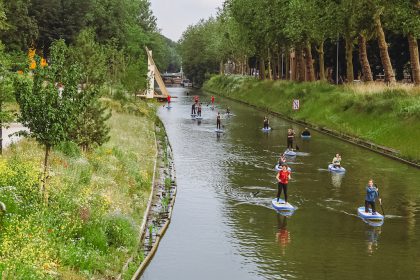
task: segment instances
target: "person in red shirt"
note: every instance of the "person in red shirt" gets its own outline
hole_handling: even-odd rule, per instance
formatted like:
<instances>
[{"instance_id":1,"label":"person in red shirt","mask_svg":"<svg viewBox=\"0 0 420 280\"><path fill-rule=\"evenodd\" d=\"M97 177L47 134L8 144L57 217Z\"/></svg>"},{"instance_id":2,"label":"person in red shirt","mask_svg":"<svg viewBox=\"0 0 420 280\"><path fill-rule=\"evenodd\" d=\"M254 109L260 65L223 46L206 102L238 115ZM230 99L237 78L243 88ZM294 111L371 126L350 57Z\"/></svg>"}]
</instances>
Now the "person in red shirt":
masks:
<instances>
[{"instance_id":1,"label":"person in red shirt","mask_svg":"<svg viewBox=\"0 0 420 280\"><path fill-rule=\"evenodd\" d=\"M167 99L168 106L170 106L171 98L170 94L169 96L168 94Z\"/></svg>"},{"instance_id":2,"label":"person in red shirt","mask_svg":"<svg viewBox=\"0 0 420 280\"><path fill-rule=\"evenodd\" d=\"M211 102L213 106L215 100L214 96L211 96Z\"/></svg>"},{"instance_id":3,"label":"person in red shirt","mask_svg":"<svg viewBox=\"0 0 420 280\"><path fill-rule=\"evenodd\" d=\"M199 97L198 96L194 96L195 103L197 104L199 101Z\"/></svg>"},{"instance_id":4,"label":"person in red shirt","mask_svg":"<svg viewBox=\"0 0 420 280\"><path fill-rule=\"evenodd\" d=\"M292 172L288 171L288 167L287 164L283 164L285 165L282 165L282 168L278 173L276 177L276 178L278 182L277 203L278 202L282 191L284 191L285 200L284 198L285 203L287 203L287 188L289 179L291 179L291 173Z\"/></svg>"}]
</instances>

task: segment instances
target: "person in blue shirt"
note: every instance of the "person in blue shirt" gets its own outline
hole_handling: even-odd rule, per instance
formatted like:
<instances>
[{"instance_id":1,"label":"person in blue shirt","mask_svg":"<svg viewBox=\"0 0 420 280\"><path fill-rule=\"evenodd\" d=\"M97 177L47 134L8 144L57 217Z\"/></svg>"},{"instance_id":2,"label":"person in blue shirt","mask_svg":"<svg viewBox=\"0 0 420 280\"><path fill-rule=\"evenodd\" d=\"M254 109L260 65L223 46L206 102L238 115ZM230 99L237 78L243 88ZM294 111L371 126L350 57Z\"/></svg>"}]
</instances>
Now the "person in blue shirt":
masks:
<instances>
[{"instance_id":1,"label":"person in blue shirt","mask_svg":"<svg viewBox=\"0 0 420 280\"><path fill-rule=\"evenodd\" d=\"M365 212L368 213L369 211L369 206L371 206L372 210L372 215L376 215L375 201L379 196L378 189L374 184L372 179L370 179L367 186L366 190L365 205ZM379 201L381 202L380 199L379 197Z\"/></svg>"}]
</instances>

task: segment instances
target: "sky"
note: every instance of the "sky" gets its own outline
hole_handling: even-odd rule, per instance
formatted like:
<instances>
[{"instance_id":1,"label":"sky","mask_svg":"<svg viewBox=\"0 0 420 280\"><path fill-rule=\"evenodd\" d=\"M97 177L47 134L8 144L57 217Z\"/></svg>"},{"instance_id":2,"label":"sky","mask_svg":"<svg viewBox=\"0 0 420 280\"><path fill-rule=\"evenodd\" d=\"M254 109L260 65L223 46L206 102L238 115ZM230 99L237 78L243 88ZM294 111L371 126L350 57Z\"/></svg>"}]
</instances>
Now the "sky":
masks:
<instances>
[{"instance_id":1,"label":"sky","mask_svg":"<svg viewBox=\"0 0 420 280\"><path fill-rule=\"evenodd\" d=\"M163 35L175 41L178 41L188 26L196 23L202 18L206 19L212 15L215 16L217 12L217 7L221 7L224 1L225 0L150 0L155 17L157 17L157 24Z\"/></svg>"}]
</instances>

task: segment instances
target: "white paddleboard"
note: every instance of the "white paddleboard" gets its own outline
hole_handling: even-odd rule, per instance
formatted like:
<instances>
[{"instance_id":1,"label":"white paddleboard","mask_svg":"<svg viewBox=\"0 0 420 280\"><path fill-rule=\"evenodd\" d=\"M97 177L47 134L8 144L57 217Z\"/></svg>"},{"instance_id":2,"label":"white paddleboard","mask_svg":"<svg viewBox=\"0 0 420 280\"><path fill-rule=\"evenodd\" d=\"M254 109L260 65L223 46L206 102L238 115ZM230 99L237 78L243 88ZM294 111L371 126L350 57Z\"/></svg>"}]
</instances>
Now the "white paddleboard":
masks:
<instances>
[{"instance_id":1,"label":"white paddleboard","mask_svg":"<svg viewBox=\"0 0 420 280\"><path fill-rule=\"evenodd\" d=\"M374 216L372 213L372 209L368 208L369 212L367 214L365 211L365 207L363 206L361 207L359 207L357 211L358 211L358 215L362 218L366 220L376 221L380 221L384 220L384 216L382 215L378 212L376 212Z\"/></svg>"},{"instance_id":2,"label":"white paddleboard","mask_svg":"<svg viewBox=\"0 0 420 280\"><path fill-rule=\"evenodd\" d=\"M280 211L294 211L296 208L292 205L289 203L284 203L286 202L282 199L278 199L280 200L278 202L276 197L272 201L272 205L275 210Z\"/></svg>"}]
</instances>

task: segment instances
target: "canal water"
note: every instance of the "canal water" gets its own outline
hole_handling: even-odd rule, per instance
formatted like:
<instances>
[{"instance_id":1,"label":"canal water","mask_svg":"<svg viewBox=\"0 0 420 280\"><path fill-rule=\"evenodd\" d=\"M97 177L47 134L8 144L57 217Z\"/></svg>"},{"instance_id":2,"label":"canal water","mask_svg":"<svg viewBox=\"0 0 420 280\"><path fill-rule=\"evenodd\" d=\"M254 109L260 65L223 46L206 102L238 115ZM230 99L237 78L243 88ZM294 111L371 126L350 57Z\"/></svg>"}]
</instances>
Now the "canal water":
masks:
<instances>
[{"instance_id":1,"label":"canal water","mask_svg":"<svg viewBox=\"0 0 420 280\"><path fill-rule=\"evenodd\" d=\"M289 183L289 202L298 207L291 217L285 217L275 212L271 206L271 200L276 194L276 184L274 167L279 154L285 150L287 128L292 127L300 134L303 127L270 115L270 124L274 129L269 133L262 133L264 113L233 101L216 97L216 108L213 112L208 105L210 96L200 92L187 91L181 88L171 88L170 92L173 97L172 109L161 108L159 115L164 123L173 148L177 176L178 190L172 222L162 241L154 258L142 276L143 280L168 279L193 280L226 279L420 279L420 174L419 170L356 146L313 131L310 141L296 140L301 152L290 164L293 171L292 179ZM384 224L379 227L373 227L357 217L356 209L364 203L365 187L369 178L373 178L379 188L386 216ZM348 170L344 176L329 173L327 167L336 152L342 154L342 165ZM200 123L190 117L193 94L198 94L203 104L203 119ZM228 105L235 116L221 119L226 132L220 136L215 133L216 112L225 112Z\"/></svg>"}]
</instances>

